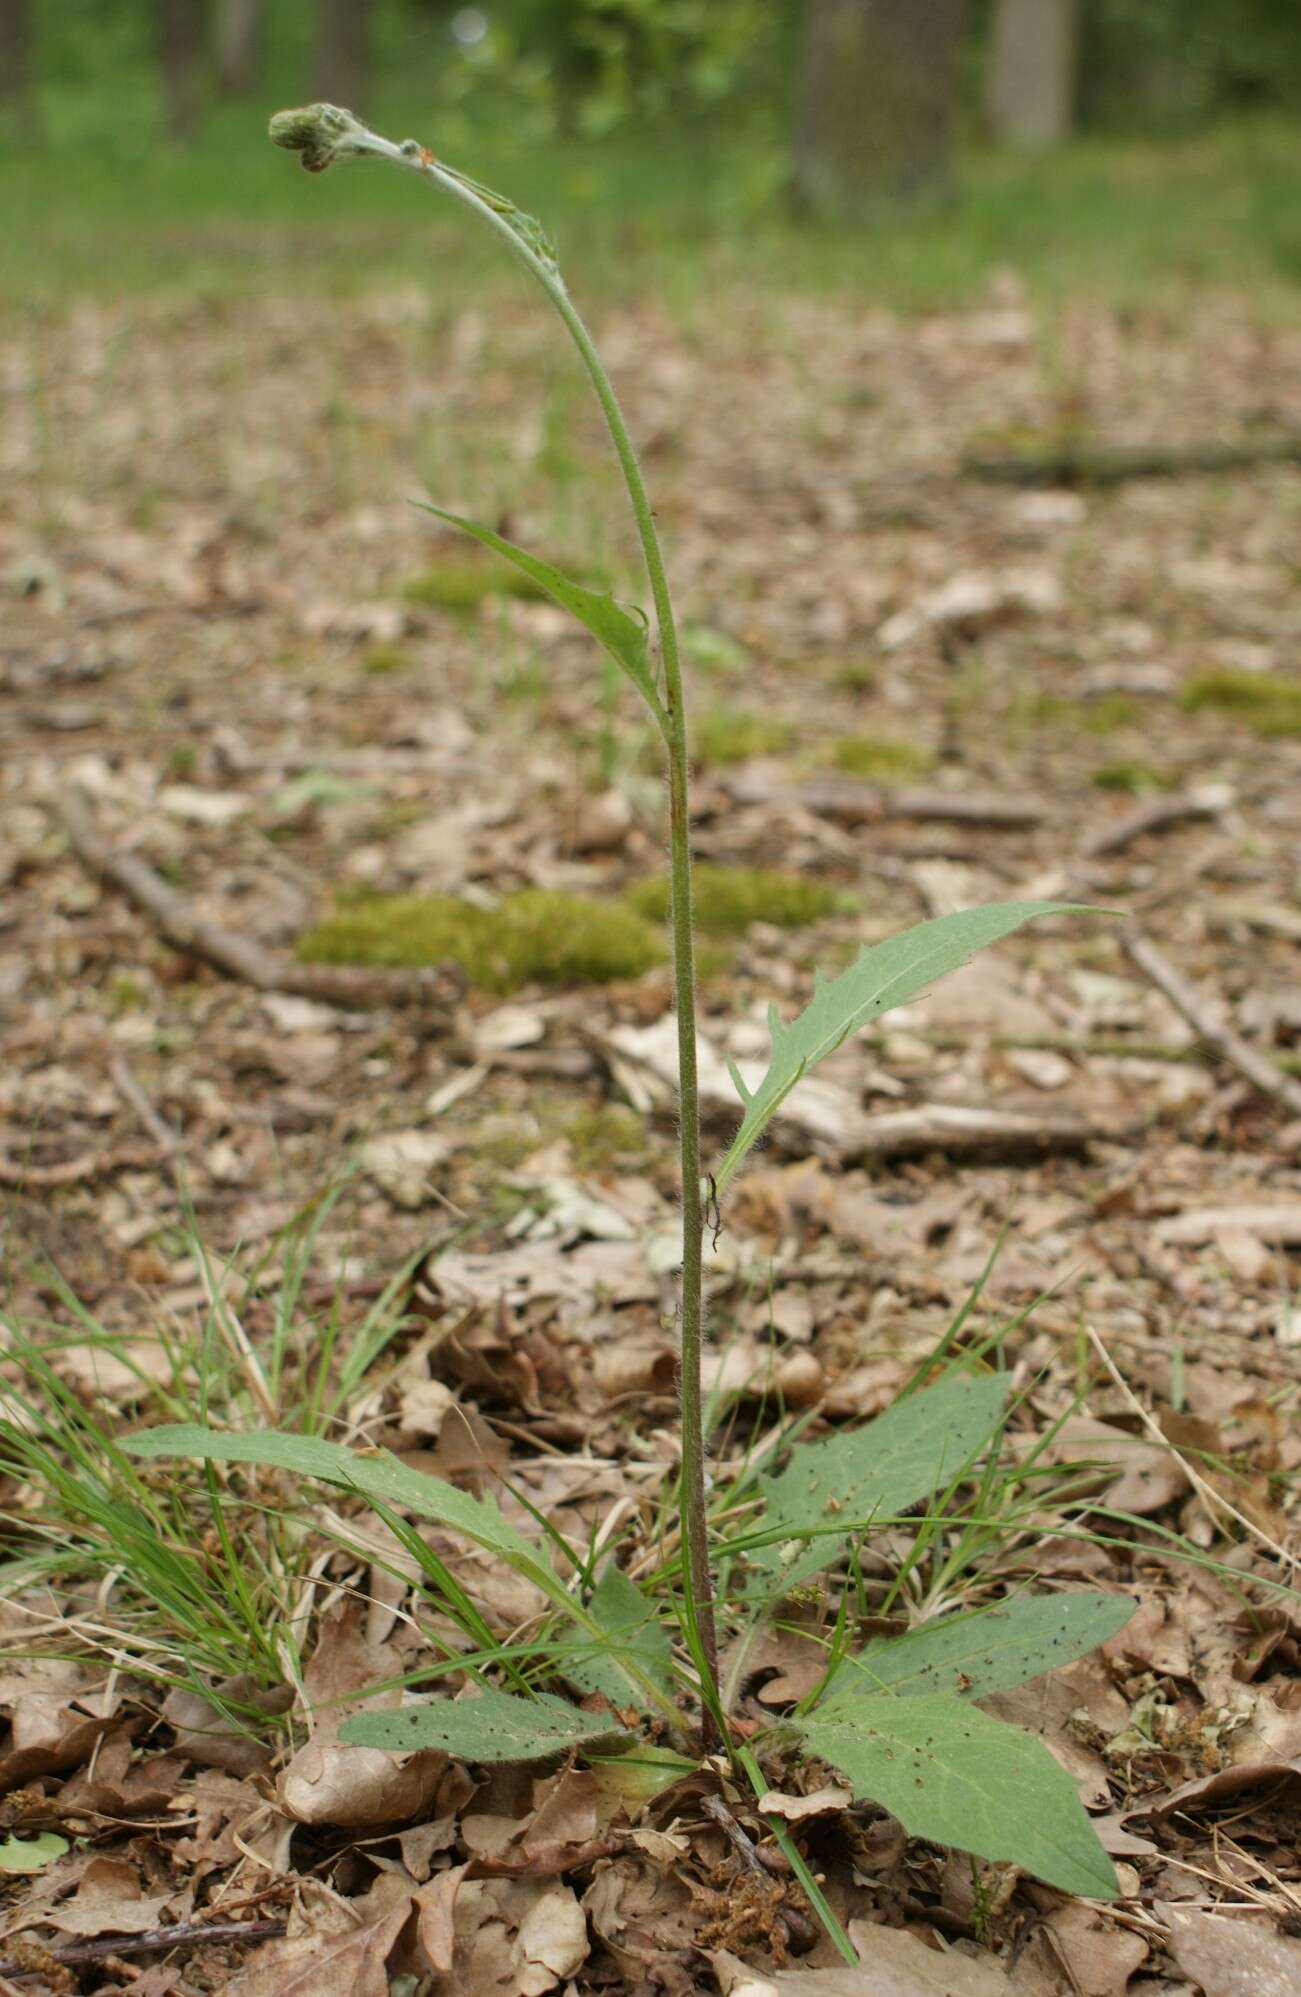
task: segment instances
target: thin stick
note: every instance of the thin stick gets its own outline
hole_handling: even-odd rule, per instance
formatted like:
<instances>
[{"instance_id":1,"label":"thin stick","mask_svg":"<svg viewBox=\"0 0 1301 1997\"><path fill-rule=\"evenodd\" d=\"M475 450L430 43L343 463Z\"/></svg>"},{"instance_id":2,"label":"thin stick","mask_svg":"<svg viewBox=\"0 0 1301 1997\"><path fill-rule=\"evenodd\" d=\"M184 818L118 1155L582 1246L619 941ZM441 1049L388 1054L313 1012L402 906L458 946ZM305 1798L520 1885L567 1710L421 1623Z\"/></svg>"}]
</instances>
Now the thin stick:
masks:
<instances>
[{"instance_id":1,"label":"thin stick","mask_svg":"<svg viewBox=\"0 0 1301 1997\"><path fill-rule=\"evenodd\" d=\"M49 1962L67 1966L91 1964L114 1957L134 1955L182 1947L193 1947L204 1942L249 1942L274 1939L284 1935L287 1925L282 1919L250 1922L185 1923L132 1935L106 1937L43 1952ZM28 1981L42 1972L28 1968L19 1959L0 1960L0 1975Z\"/></svg>"},{"instance_id":2,"label":"thin stick","mask_svg":"<svg viewBox=\"0 0 1301 1997\"><path fill-rule=\"evenodd\" d=\"M132 854L118 851L101 836L85 794L74 787L61 794L59 808L71 848L91 873L114 886L153 923L158 932L172 947L198 957L229 977L263 991L279 991L344 1005L435 1001L444 1004L459 993L459 975L455 966L405 970L388 970L346 966L302 965L283 959L254 942L195 916L184 901L149 864Z\"/></svg>"},{"instance_id":3,"label":"thin stick","mask_svg":"<svg viewBox=\"0 0 1301 1997\"><path fill-rule=\"evenodd\" d=\"M1267 1056L1244 1041L1188 983L1146 934L1138 930L1128 930L1121 934L1121 944L1131 961L1161 990L1209 1049L1235 1068L1261 1092L1285 1104L1294 1114L1301 1114L1301 1083L1281 1071Z\"/></svg>"}]
</instances>

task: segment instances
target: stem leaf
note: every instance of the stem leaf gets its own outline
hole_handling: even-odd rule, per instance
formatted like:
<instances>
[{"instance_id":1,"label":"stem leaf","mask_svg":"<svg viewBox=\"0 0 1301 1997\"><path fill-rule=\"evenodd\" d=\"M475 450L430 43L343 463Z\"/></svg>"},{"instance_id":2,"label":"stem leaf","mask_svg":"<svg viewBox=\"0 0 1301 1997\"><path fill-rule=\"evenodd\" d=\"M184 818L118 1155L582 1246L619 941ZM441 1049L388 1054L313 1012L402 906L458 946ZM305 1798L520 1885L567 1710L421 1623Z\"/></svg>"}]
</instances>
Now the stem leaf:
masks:
<instances>
[{"instance_id":1,"label":"stem leaf","mask_svg":"<svg viewBox=\"0 0 1301 1997\"><path fill-rule=\"evenodd\" d=\"M1014 1864L1063 1891L1097 1899L1113 1899L1118 1889L1114 1869L1085 1813L1072 1778L1040 1741L998 1721L962 1700L941 1694L902 1699L886 1693L845 1698L825 1717L820 1714L798 1723L803 1742L813 1753L846 1776L857 1799L873 1802L894 1814L910 1834L997 1862Z\"/></svg>"},{"instance_id":2,"label":"stem leaf","mask_svg":"<svg viewBox=\"0 0 1301 1997\"><path fill-rule=\"evenodd\" d=\"M772 1051L768 1071L754 1094L742 1097L745 1112L739 1132L714 1177L719 1196L795 1085L854 1033L890 1009L910 1000L939 977L963 965L975 952L1002 939L1038 916L1083 912L1077 905L1048 902L1012 902L957 912L916 926L879 944L864 948L853 966L830 981L819 976L811 1002L793 1022L785 1026L773 1006L768 1014Z\"/></svg>"},{"instance_id":3,"label":"stem leaf","mask_svg":"<svg viewBox=\"0 0 1301 1997\"><path fill-rule=\"evenodd\" d=\"M617 603L609 593L595 592L575 583L551 565L534 556L483 525L425 502L417 502L421 509L456 528L512 563L590 631L631 681L660 722L664 713L651 669L647 620L639 610L634 616Z\"/></svg>"}]
</instances>

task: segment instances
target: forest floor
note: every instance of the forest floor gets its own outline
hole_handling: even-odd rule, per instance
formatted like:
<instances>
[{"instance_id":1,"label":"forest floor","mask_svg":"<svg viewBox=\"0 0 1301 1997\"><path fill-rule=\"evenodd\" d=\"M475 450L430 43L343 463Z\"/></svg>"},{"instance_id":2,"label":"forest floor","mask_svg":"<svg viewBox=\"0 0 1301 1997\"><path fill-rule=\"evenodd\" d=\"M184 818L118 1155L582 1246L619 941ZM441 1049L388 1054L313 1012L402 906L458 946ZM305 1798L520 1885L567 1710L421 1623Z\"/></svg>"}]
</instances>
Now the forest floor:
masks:
<instances>
[{"instance_id":1,"label":"forest floor","mask_svg":"<svg viewBox=\"0 0 1301 1997\"><path fill-rule=\"evenodd\" d=\"M1126 913L1037 925L845 1048L737 1184L708 1263L716 1454L732 1460L794 1410L815 1426L875 1415L936 1345L1002 1244L960 1344L992 1335L1020 1393L1010 1452L1054 1429L1056 1460L1095 1467L1059 1510L1024 1500L961 1583L965 1604L1036 1584L1128 1590L1139 1612L1103 1652L997 1702L1068 1765L1118 1864L1123 1897L1098 1908L896 1837L878 1811L840 1808L800 1832L838 1913L880 1968L837 1983L825 1941L778 1990L1178 1997L1301 1988L1301 1623L1296 1594L1301 1211L1301 468L1294 464L1027 488L971 476L970 455L1081 445L1161 447L1301 433L1301 322L1236 290L1037 305L1009 271L969 306L906 317L857 296L770 292L758 271L674 302L603 303L596 328L644 453L687 629L698 746L694 848L711 867L778 870L831 891L783 928L762 884L739 934L708 938L702 997L712 1139L730 1127L721 1056L760 1053L768 999L788 1013L861 943L951 907L1044 892ZM564 892L612 909L664 869L662 787L648 733L584 636L407 504L423 493L635 598L640 591L598 420L533 298L507 276L481 294L396 279L363 295L87 296L10 311L0 331L0 1112L6 1321L47 1351L45 1385L10 1354L0 1387L110 1436L198 1404L201 1370L224 1422L300 1421L323 1340L348 1383L330 1431L534 1504L573 1541L655 1508L676 1461L671 1286L675 1161L664 964L623 963L596 915L590 945L612 977L487 991L454 971L409 1004L374 991L352 1006L220 975L85 863L89 838L146 863L189 915L283 960L342 897ZM3 1827L68 1843L0 1904L0 1988L166 1993L767 1989L783 1932L688 1782L632 1825L591 1776L444 1770L411 1823L388 1791L359 1798L329 1729L346 1697L429 1656L382 1520L298 1491L293 1566L255 1581L269 1636L243 1696L293 1708L264 1736L232 1733L200 1693L220 1645L157 1602L113 1551L122 1466L100 1451L105 1506L9 1474L4 1668ZM796 1696L780 1631L750 1658L737 1711L759 1722ZM465 1558L454 1571L502 1639L533 1612L511 1576ZM1150 974L1159 951L1205 1011L1202 1033ZM460 1981L428 1977L440 1919ZM333 1752L328 1797L302 1762Z\"/></svg>"}]
</instances>

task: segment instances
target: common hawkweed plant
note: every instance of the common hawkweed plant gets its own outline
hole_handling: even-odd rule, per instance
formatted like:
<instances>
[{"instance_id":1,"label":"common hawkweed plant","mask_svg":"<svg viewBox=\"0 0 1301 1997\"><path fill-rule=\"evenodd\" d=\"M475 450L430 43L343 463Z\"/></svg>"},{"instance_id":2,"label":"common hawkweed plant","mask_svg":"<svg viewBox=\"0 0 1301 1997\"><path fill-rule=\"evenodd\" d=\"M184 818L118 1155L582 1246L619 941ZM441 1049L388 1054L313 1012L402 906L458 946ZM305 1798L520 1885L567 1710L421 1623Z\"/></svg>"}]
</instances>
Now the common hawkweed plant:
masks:
<instances>
[{"instance_id":1,"label":"common hawkweed plant","mask_svg":"<svg viewBox=\"0 0 1301 1997\"><path fill-rule=\"evenodd\" d=\"M996 1487L1008 1380L989 1362L925 1369L890 1411L862 1428L777 1450L751 1465L712 1523L702 1386L702 1253L705 1222L793 1089L849 1036L1035 917L1070 912L1066 904L1012 901L926 922L863 952L839 977L818 980L810 1003L790 1023L769 1008L770 1061L754 1087L732 1066L740 1125L722 1157L703 1163L698 1093L687 712L677 628L655 517L621 405L539 223L411 140L394 144L334 105L278 113L269 134L314 173L347 159L383 160L418 177L496 235L536 282L570 337L600 405L623 477L645 568L653 616L580 585L475 521L428 509L518 568L589 630L637 692L662 742L668 782L671 930L679 1070L682 1237L679 1295L680 1542L669 1533L661 1565L635 1582L613 1554L602 1567L547 1529L540 1544L521 1533L496 1506L375 1452L356 1452L317 1436L173 1426L133 1437L136 1454L273 1466L362 1495L399 1529L417 1559L425 1547L407 1520L432 1521L509 1564L549 1605L537 1638L494 1654L490 1632L445 1670L474 1680L478 1696L419 1698L347 1721L344 1739L401 1753L437 1746L473 1762L528 1761L567 1752L635 1756L653 1742L675 1773L704 1754L724 1781L763 1797L776 1758L808 1753L839 1771L856 1797L890 1810L911 1834L1019 1867L1066 1891L1107 1899L1116 1877L1067 1775L1039 1742L988 1717L975 1702L1084 1654L1124 1624L1132 1605L1119 1596L1078 1593L1019 1597L978 1613L926 1615L906 1635L853 1646L863 1592L860 1552L869 1531L894 1523L917 1533L914 1574L929 1562L945 1599L946 1546L965 1544L962 1518ZM736 1659L792 1599L799 1614L848 1563L838 1614L824 1634L822 1683L790 1716L755 1738L728 1711L745 1664L720 1681L718 1624L725 1613ZM796 1840L773 1814L766 1819L836 1947L849 1963L857 1959Z\"/></svg>"}]
</instances>

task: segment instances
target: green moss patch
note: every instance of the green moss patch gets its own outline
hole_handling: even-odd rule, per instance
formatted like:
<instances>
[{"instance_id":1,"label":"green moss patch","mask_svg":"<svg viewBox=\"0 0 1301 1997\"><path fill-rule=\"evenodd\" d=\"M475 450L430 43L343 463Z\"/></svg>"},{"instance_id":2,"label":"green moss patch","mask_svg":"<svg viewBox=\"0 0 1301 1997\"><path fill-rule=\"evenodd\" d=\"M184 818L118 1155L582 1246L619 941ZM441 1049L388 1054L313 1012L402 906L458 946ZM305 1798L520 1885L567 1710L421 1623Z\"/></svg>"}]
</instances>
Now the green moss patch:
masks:
<instances>
[{"instance_id":1,"label":"green moss patch","mask_svg":"<svg viewBox=\"0 0 1301 1997\"><path fill-rule=\"evenodd\" d=\"M480 561L472 559L444 560L406 582L403 593L407 601L463 615L476 610L487 598L505 596L540 599L546 594L528 575L503 562Z\"/></svg>"},{"instance_id":2,"label":"green moss patch","mask_svg":"<svg viewBox=\"0 0 1301 1997\"><path fill-rule=\"evenodd\" d=\"M838 893L824 884L806 877L769 870L702 865L693 872L697 925L704 934L718 936L742 936L753 922L762 921L786 928L797 928L831 915L841 903ZM628 904L642 917L664 921L668 913L669 891L667 881L656 877L636 884L627 895Z\"/></svg>"},{"instance_id":3,"label":"green moss patch","mask_svg":"<svg viewBox=\"0 0 1301 1997\"><path fill-rule=\"evenodd\" d=\"M1138 796L1170 791L1175 787L1176 778L1141 761L1122 759L1102 766L1093 773L1092 784L1098 789Z\"/></svg>"},{"instance_id":4,"label":"green moss patch","mask_svg":"<svg viewBox=\"0 0 1301 1997\"><path fill-rule=\"evenodd\" d=\"M719 706L704 710L692 724L692 757L701 766L718 767L784 751L791 745L794 733L789 723L745 710Z\"/></svg>"},{"instance_id":5,"label":"green moss patch","mask_svg":"<svg viewBox=\"0 0 1301 1997\"><path fill-rule=\"evenodd\" d=\"M668 951L661 930L628 906L560 893L529 890L507 896L489 910L454 897L377 897L354 902L300 938L297 955L305 962L413 969L450 962L460 964L475 987L502 995L528 984L570 985L636 978L664 960Z\"/></svg>"},{"instance_id":6,"label":"green moss patch","mask_svg":"<svg viewBox=\"0 0 1301 1997\"><path fill-rule=\"evenodd\" d=\"M1074 699L1054 694L1036 695L1029 704L1030 719L1035 726L1056 730L1078 730L1103 739L1143 720L1143 710L1139 702L1129 694L1113 693L1094 699Z\"/></svg>"},{"instance_id":7,"label":"green moss patch","mask_svg":"<svg viewBox=\"0 0 1301 1997\"><path fill-rule=\"evenodd\" d=\"M645 1123L632 1110L616 1105L605 1105L584 1110L563 1127L576 1170L587 1172L611 1171L619 1162L644 1155L647 1145Z\"/></svg>"},{"instance_id":8,"label":"green moss patch","mask_svg":"<svg viewBox=\"0 0 1301 1997\"><path fill-rule=\"evenodd\" d=\"M1205 710L1233 715L1261 737L1301 737L1301 681L1276 674L1221 670L1194 674L1184 685L1180 701L1186 712L1195 713Z\"/></svg>"},{"instance_id":9,"label":"green moss patch","mask_svg":"<svg viewBox=\"0 0 1301 1997\"><path fill-rule=\"evenodd\" d=\"M837 767L848 774L881 783L905 782L923 775L933 768L935 759L930 752L911 742L885 739L877 736L856 736L842 739L834 746L833 759Z\"/></svg>"},{"instance_id":10,"label":"green moss patch","mask_svg":"<svg viewBox=\"0 0 1301 1997\"><path fill-rule=\"evenodd\" d=\"M401 647L394 645L375 645L366 652L362 661L363 671L368 675L378 677L402 673L410 669L411 661L409 656Z\"/></svg>"}]
</instances>

